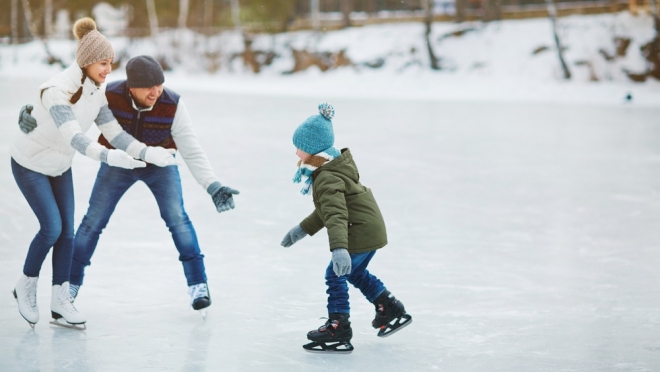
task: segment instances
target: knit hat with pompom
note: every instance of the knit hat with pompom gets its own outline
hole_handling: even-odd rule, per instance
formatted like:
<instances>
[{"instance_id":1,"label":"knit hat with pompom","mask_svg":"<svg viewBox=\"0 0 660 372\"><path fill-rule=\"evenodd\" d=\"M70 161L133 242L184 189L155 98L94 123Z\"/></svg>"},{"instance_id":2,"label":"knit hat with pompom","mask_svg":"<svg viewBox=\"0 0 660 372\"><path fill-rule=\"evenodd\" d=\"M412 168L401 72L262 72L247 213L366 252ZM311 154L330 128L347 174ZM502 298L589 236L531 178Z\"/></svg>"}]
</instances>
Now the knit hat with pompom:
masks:
<instances>
[{"instance_id":1,"label":"knit hat with pompom","mask_svg":"<svg viewBox=\"0 0 660 372\"><path fill-rule=\"evenodd\" d=\"M97 29L95 21L87 16L76 21L73 27L73 33L78 41L76 52L76 60L79 66L83 68L102 60L110 58L114 60L114 51L110 43Z\"/></svg>"},{"instance_id":2,"label":"knit hat with pompom","mask_svg":"<svg viewBox=\"0 0 660 372\"><path fill-rule=\"evenodd\" d=\"M318 105L319 114L311 116L298 126L293 135L293 144L299 149L309 154L317 154L333 146L334 144L334 134L332 122L331 120L335 113L333 106L327 103L322 103Z\"/></svg>"}]
</instances>

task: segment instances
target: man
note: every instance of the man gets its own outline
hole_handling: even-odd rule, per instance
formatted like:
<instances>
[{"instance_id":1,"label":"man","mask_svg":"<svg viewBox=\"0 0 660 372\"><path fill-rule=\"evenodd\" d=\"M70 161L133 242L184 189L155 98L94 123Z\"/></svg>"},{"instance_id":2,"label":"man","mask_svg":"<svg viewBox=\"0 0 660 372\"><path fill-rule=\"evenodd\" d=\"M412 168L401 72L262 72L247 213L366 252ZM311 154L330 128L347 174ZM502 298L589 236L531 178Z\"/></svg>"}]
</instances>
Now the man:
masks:
<instances>
[{"instance_id":1,"label":"man","mask_svg":"<svg viewBox=\"0 0 660 372\"><path fill-rule=\"evenodd\" d=\"M139 56L129 60L126 66L127 79L109 83L105 89L109 107L115 117L125 130L138 140L150 146L159 146L168 149L178 150L197 182L210 194L218 212L234 209L233 195L240 194L237 190L221 185L214 173L207 157L201 147L193 130L191 120L185 105L178 94L163 86L164 78L162 66L150 56ZM207 308L211 303L203 259L194 228L184 209L180 177L177 166L160 167L150 164L141 169L129 170L109 166L102 162L90 199L88 210L75 234L73 259L70 280L71 297L75 298L83 281L85 267L89 265L101 233L106 226L119 200L128 189L138 181L144 181L155 197L162 217L170 231L182 263L191 298L191 306L196 310ZM25 133L29 132L37 126L35 119L30 115L31 107L26 105L21 111L18 124ZM113 148L102 134L98 142L109 148Z\"/></svg>"}]
</instances>

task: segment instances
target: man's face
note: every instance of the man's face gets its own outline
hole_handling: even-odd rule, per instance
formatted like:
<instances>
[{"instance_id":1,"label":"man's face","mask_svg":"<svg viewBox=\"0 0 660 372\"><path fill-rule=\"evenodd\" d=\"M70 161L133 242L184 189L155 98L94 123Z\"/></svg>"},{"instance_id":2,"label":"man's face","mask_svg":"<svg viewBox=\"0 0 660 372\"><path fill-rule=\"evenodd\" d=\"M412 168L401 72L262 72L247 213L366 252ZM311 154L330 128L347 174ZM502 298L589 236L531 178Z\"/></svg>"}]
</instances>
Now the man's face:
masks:
<instances>
[{"instance_id":1,"label":"man's face","mask_svg":"<svg viewBox=\"0 0 660 372\"><path fill-rule=\"evenodd\" d=\"M136 103L141 106L146 107L152 107L155 103L162 93L163 89L163 84L146 88L129 88L131 94Z\"/></svg>"}]
</instances>

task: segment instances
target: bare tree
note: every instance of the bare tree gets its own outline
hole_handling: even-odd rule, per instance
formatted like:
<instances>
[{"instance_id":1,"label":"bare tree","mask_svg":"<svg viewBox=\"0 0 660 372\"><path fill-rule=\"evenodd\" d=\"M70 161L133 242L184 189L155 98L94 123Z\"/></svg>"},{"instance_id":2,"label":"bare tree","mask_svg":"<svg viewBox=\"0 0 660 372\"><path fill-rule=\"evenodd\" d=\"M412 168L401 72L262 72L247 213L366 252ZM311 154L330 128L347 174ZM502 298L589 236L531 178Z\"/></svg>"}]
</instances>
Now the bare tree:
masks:
<instances>
[{"instance_id":1,"label":"bare tree","mask_svg":"<svg viewBox=\"0 0 660 372\"><path fill-rule=\"evenodd\" d=\"M468 0L455 0L456 19L456 22L464 22L466 19L467 8Z\"/></svg>"},{"instance_id":2,"label":"bare tree","mask_svg":"<svg viewBox=\"0 0 660 372\"><path fill-rule=\"evenodd\" d=\"M44 0L44 35L46 39L49 39L52 34L53 30L53 0Z\"/></svg>"},{"instance_id":3,"label":"bare tree","mask_svg":"<svg viewBox=\"0 0 660 372\"><path fill-rule=\"evenodd\" d=\"M18 0L11 0L11 34L12 44L17 44L18 42Z\"/></svg>"},{"instance_id":4,"label":"bare tree","mask_svg":"<svg viewBox=\"0 0 660 372\"><path fill-rule=\"evenodd\" d=\"M178 28L182 29L186 28L189 10L189 0L179 0L179 7Z\"/></svg>"},{"instance_id":5,"label":"bare tree","mask_svg":"<svg viewBox=\"0 0 660 372\"><path fill-rule=\"evenodd\" d=\"M313 30L318 31L320 28L320 0L310 0L310 16Z\"/></svg>"},{"instance_id":6,"label":"bare tree","mask_svg":"<svg viewBox=\"0 0 660 372\"><path fill-rule=\"evenodd\" d=\"M350 17L353 10L353 0L341 0L340 2L340 6L343 17L343 26L344 28L352 26L351 25L351 21Z\"/></svg>"},{"instance_id":7,"label":"bare tree","mask_svg":"<svg viewBox=\"0 0 660 372\"><path fill-rule=\"evenodd\" d=\"M563 54L563 48L560 41L557 31L556 23L557 13L556 6L553 0L546 0L548 14L552 24L553 33L558 55L565 79L571 79L571 73L564 59Z\"/></svg>"},{"instance_id":8,"label":"bare tree","mask_svg":"<svg viewBox=\"0 0 660 372\"><path fill-rule=\"evenodd\" d=\"M158 28L159 27L155 4L155 0L146 0L146 4L149 22L151 37L154 38L158 35Z\"/></svg>"},{"instance_id":9,"label":"bare tree","mask_svg":"<svg viewBox=\"0 0 660 372\"><path fill-rule=\"evenodd\" d=\"M431 39L433 19L433 7L432 0L421 0L422 6L424 10L425 14L424 20L425 26L425 39L429 55L430 63L430 67L434 70L439 70L441 69L439 60L433 51Z\"/></svg>"},{"instance_id":10,"label":"bare tree","mask_svg":"<svg viewBox=\"0 0 660 372\"><path fill-rule=\"evenodd\" d=\"M203 24L204 28L210 29L209 28L213 26L212 25L213 5L213 0L204 0L204 9Z\"/></svg>"},{"instance_id":11,"label":"bare tree","mask_svg":"<svg viewBox=\"0 0 660 372\"><path fill-rule=\"evenodd\" d=\"M231 0L231 8L232 20L237 31L242 32L242 26L240 18L240 8L239 1L237 0Z\"/></svg>"}]
</instances>

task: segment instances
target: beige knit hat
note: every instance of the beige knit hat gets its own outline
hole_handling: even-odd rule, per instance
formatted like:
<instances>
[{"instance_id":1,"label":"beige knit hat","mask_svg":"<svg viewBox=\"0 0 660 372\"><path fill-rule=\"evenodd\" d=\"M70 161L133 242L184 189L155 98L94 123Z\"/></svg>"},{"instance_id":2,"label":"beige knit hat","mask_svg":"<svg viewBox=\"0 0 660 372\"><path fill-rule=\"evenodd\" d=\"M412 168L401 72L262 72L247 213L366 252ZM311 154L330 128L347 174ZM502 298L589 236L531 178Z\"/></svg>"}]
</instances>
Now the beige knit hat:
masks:
<instances>
[{"instance_id":1,"label":"beige knit hat","mask_svg":"<svg viewBox=\"0 0 660 372\"><path fill-rule=\"evenodd\" d=\"M97 29L95 21L87 16L76 21L73 27L73 33L78 41L76 52L76 60L79 66L83 68L102 60L109 58L114 59L114 51L110 43Z\"/></svg>"}]
</instances>

